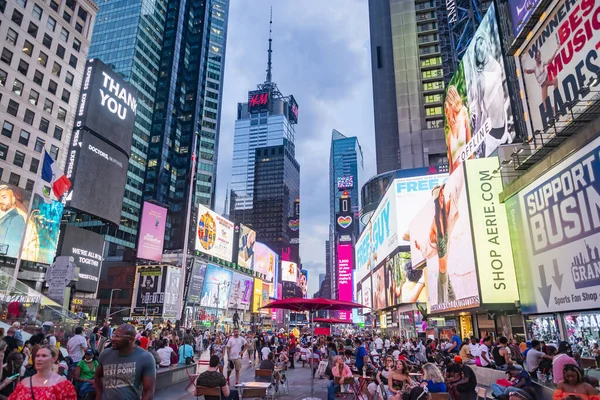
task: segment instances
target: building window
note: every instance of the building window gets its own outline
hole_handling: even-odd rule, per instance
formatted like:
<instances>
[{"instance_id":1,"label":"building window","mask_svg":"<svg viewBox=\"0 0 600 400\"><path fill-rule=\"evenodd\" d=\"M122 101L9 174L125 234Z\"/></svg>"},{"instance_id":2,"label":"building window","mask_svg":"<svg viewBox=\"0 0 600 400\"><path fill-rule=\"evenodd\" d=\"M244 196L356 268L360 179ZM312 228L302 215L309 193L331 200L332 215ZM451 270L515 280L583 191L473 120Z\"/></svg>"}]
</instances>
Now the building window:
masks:
<instances>
[{"instance_id":1,"label":"building window","mask_svg":"<svg viewBox=\"0 0 600 400\"><path fill-rule=\"evenodd\" d=\"M52 158L52 159L57 160L58 158L59 148L53 145L51 145L51 148L49 153Z\"/></svg>"},{"instance_id":2,"label":"building window","mask_svg":"<svg viewBox=\"0 0 600 400\"><path fill-rule=\"evenodd\" d=\"M17 151L16 150L15 155L13 160L13 164L19 167L23 167L25 159L25 155L23 152Z\"/></svg>"},{"instance_id":3,"label":"building window","mask_svg":"<svg viewBox=\"0 0 600 400\"><path fill-rule=\"evenodd\" d=\"M43 12L42 8L39 5L35 4L34 5L32 10L32 14L37 20L41 20L41 19Z\"/></svg>"},{"instance_id":4,"label":"building window","mask_svg":"<svg viewBox=\"0 0 600 400\"><path fill-rule=\"evenodd\" d=\"M30 133L24 130L21 130L20 135L18 142L23 145L26 146L28 146L29 141L30 137Z\"/></svg>"},{"instance_id":5,"label":"building window","mask_svg":"<svg viewBox=\"0 0 600 400\"><path fill-rule=\"evenodd\" d=\"M28 32L32 37L36 38L37 36L38 30L38 26L35 24L31 22L30 23L28 28Z\"/></svg>"},{"instance_id":6,"label":"building window","mask_svg":"<svg viewBox=\"0 0 600 400\"><path fill-rule=\"evenodd\" d=\"M442 107L431 107L429 108L425 108L426 114L426 116L429 116L442 115Z\"/></svg>"},{"instance_id":7,"label":"building window","mask_svg":"<svg viewBox=\"0 0 600 400\"><path fill-rule=\"evenodd\" d=\"M34 48L33 44L26 40L25 40L22 51L26 54L31 57Z\"/></svg>"},{"instance_id":8,"label":"building window","mask_svg":"<svg viewBox=\"0 0 600 400\"><path fill-rule=\"evenodd\" d=\"M63 13L63 19L69 23L70 23L72 18L71 14L70 14L65 10Z\"/></svg>"},{"instance_id":9,"label":"building window","mask_svg":"<svg viewBox=\"0 0 600 400\"><path fill-rule=\"evenodd\" d=\"M44 39L43 37L42 43L46 48L50 49L52 44L52 38L50 35L46 34L44 34Z\"/></svg>"},{"instance_id":10,"label":"building window","mask_svg":"<svg viewBox=\"0 0 600 400\"><path fill-rule=\"evenodd\" d=\"M85 11L83 7L79 7L78 12L77 11L78 16L81 20L85 22L87 19L87 15L88 15L86 11Z\"/></svg>"},{"instance_id":11,"label":"building window","mask_svg":"<svg viewBox=\"0 0 600 400\"><path fill-rule=\"evenodd\" d=\"M20 105L16 102L12 100L9 100L9 103L7 108L7 112L11 115L16 116L18 112L19 106Z\"/></svg>"},{"instance_id":12,"label":"building window","mask_svg":"<svg viewBox=\"0 0 600 400\"><path fill-rule=\"evenodd\" d=\"M63 130L61 127L57 126L55 126L53 137L58 140L62 140Z\"/></svg>"},{"instance_id":13,"label":"building window","mask_svg":"<svg viewBox=\"0 0 600 400\"><path fill-rule=\"evenodd\" d=\"M431 70L423 71L423 78L427 79L428 78L432 78L441 77L443 74L443 70L441 69L433 69L435 70Z\"/></svg>"},{"instance_id":14,"label":"building window","mask_svg":"<svg viewBox=\"0 0 600 400\"><path fill-rule=\"evenodd\" d=\"M34 181L30 179L27 179L25 187L26 192L27 191L33 191L34 187Z\"/></svg>"},{"instance_id":15,"label":"building window","mask_svg":"<svg viewBox=\"0 0 600 400\"><path fill-rule=\"evenodd\" d=\"M62 68L61 65L56 62L53 63L52 74L58 77L60 76Z\"/></svg>"},{"instance_id":16,"label":"building window","mask_svg":"<svg viewBox=\"0 0 600 400\"><path fill-rule=\"evenodd\" d=\"M57 45L56 54L62 59L64 59L65 52L65 48L63 46L59 45Z\"/></svg>"},{"instance_id":17,"label":"building window","mask_svg":"<svg viewBox=\"0 0 600 400\"><path fill-rule=\"evenodd\" d=\"M58 108L57 119L63 122L67 121L66 120L66 110L61 107Z\"/></svg>"},{"instance_id":18,"label":"building window","mask_svg":"<svg viewBox=\"0 0 600 400\"><path fill-rule=\"evenodd\" d=\"M50 7L56 12L58 12L60 7L60 6L55 0L51 0L50 3Z\"/></svg>"},{"instance_id":19,"label":"building window","mask_svg":"<svg viewBox=\"0 0 600 400\"><path fill-rule=\"evenodd\" d=\"M20 26L23 20L23 14L16 10L13 10L12 21L19 26Z\"/></svg>"},{"instance_id":20,"label":"building window","mask_svg":"<svg viewBox=\"0 0 600 400\"><path fill-rule=\"evenodd\" d=\"M20 182L20 175L17 174L13 172L11 172L9 179L9 184L13 185L14 186L18 186Z\"/></svg>"},{"instance_id":21,"label":"building window","mask_svg":"<svg viewBox=\"0 0 600 400\"><path fill-rule=\"evenodd\" d=\"M62 94L61 98L64 102L68 103L70 100L70 92L65 89L64 88Z\"/></svg>"},{"instance_id":22,"label":"building window","mask_svg":"<svg viewBox=\"0 0 600 400\"><path fill-rule=\"evenodd\" d=\"M66 73L65 80L66 83L71 86L73 85L74 77L75 76L71 73L67 71Z\"/></svg>"},{"instance_id":23,"label":"building window","mask_svg":"<svg viewBox=\"0 0 600 400\"><path fill-rule=\"evenodd\" d=\"M443 128L443 120L428 120L427 123L427 129L432 129Z\"/></svg>"},{"instance_id":24,"label":"building window","mask_svg":"<svg viewBox=\"0 0 600 400\"><path fill-rule=\"evenodd\" d=\"M82 34L83 34L83 27L80 23L76 22L75 27L76 31Z\"/></svg>"},{"instance_id":25,"label":"building window","mask_svg":"<svg viewBox=\"0 0 600 400\"><path fill-rule=\"evenodd\" d=\"M7 121L4 121L4 122L1 133L5 136L9 138L11 138L13 133L14 125L11 123Z\"/></svg>"},{"instance_id":26,"label":"building window","mask_svg":"<svg viewBox=\"0 0 600 400\"><path fill-rule=\"evenodd\" d=\"M7 145L0 143L0 160L6 160L9 147ZM1 176L0 174L0 178L1 180Z\"/></svg>"},{"instance_id":27,"label":"building window","mask_svg":"<svg viewBox=\"0 0 600 400\"><path fill-rule=\"evenodd\" d=\"M425 91L430 90L435 90L444 89L444 83L440 81L436 82L425 83L423 86L423 87Z\"/></svg>"},{"instance_id":28,"label":"building window","mask_svg":"<svg viewBox=\"0 0 600 400\"><path fill-rule=\"evenodd\" d=\"M25 112L23 120L28 124L31 125L33 125L35 114L34 112L28 109L25 109Z\"/></svg>"},{"instance_id":29,"label":"building window","mask_svg":"<svg viewBox=\"0 0 600 400\"><path fill-rule=\"evenodd\" d=\"M433 95L429 95L425 96L425 103L435 103L442 102L442 95L440 94L437 94Z\"/></svg>"},{"instance_id":30,"label":"building window","mask_svg":"<svg viewBox=\"0 0 600 400\"><path fill-rule=\"evenodd\" d=\"M56 20L49 16L47 22L47 27L50 31L54 32L56 27Z\"/></svg>"},{"instance_id":31,"label":"building window","mask_svg":"<svg viewBox=\"0 0 600 400\"><path fill-rule=\"evenodd\" d=\"M447 166L448 164L448 159L447 154L429 154L428 157L429 162L429 166Z\"/></svg>"},{"instance_id":32,"label":"building window","mask_svg":"<svg viewBox=\"0 0 600 400\"><path fill-rule=\"evenodd\" d=\"M70 56L69 64L71 67L76 68L77 68L78 58L73 55Z\"/></svg>"},{"instance_id":33,"label":"building window","mask_svg":"<svg viewBox=\"0 0 600 400\"><path fill-rule=\"evenodd\" d=\"M26 8L27 0L17 0L17 5L18 3L21 7Z\"/></svg>"},{"instance_id":34,"label":"building window","mask_svg":"<svg viewBox=\"0 0 600 400\"><path fill-rule=\"evenodd\" d=\"M0 70L0 86L5 86L8 75L4 70Z\"/></svg>"},{"instance_id":35,"label":"building window","mask_svg":"<svg viewBox=\"0 0 600 400\"><path fill-rule=\"evenodd\" d=\"M32 157L31 159L30 166L30 172L36 173L38 172L39 164L39 160L35 158Z\"/></svg>"},{"instance_id":36,"label":"building window","mask_svg":"<svg viewBox=\"0 0 600 400\"><path fill-rule=\"evenodd\" d=\"M72 45L73 49L74 49L78 52L80 51L81 45L81 41L74 37Z\"/></svg>"},{"instance_id":37,"label":"building window","mask_svg":"<svg viewBox=\"0 0 600 400\"><path fill-rule=\"evenodd\" d=\"M34 82L35 83L41 86L42 86L44 76L40 71L36 70L34 76L33 80Z\"/></svg>"},{"instance_id":38,"label":"building window","mask_svg":"<svg viewBox=\"0 0 600 400\"><path fill-rule=\"evenodd\" d=\"M52 94L56 95L57 89L57 82L53 81L54 80L49 80L48 87L48 91Z\"/></svg>"},{"instance_id":39,"label":"building window","mask_svg":"<svg viewBox=\"0 0 600 400\"><path fill-rule=\"evenodd\" d=\"M47 119L43 118L40 119L39 130L45 133L48 133L49 126L49 122Z\"/></svg>"},{"instance_id":40,"label":"building window","mask_svg":"<svg viewBox=\"0 0 600 400\"><path fill-rule=\"evenodd\" d=\"M48 56L44 53L40 51L39 53L38 60L38 64L42 65L42 66L46 67L48 60Z\"/></svg>"},{"instance_id":41,"label":"building window","mask_svg":"<svg viewBox=\"0 0 600 400\"><path fill-rule=\"evenodd\" d=\"M16 94L17 96L21 96L23 91L24 86L23 82L20 81L16 79L13 82L12 92Z\"/></svg>"},{"instance_id":42,"label":"building window","mask_svg":"<svg viewBox=\"0 0 600 400\"><path fill-rule=\"evenodd\" d=\"M5 48L4 48L0 57L0 60L10 65L11 61L12 61L13 53L9 50Z\"/></svg>"},{"instance_id":43,"label":"building window","mask_svg":"<svg viewBox=\"0 0 600 400\"><path fill-rule=\"evenodd\" d=\"M7 2L6 0L0 0L0 12L3 13L4 13L6 8ZM1 179L1 175L0 173L0 177Z\"/></svg>"},{"instance_id":44,"label":"building window","mask_svg":"<svg viewBox=\"0 0 600 400\"><path fill-rule=\"evenodd\" d=\"M32 89L30 91L29 98L29 102L34 105L36 105L38 104L39 94L38 92Z\"/></svg>"},{"instance_id":45,"label":"building window","mask_svg":"<svg viewBox=\"0 0 600 400\"><path fill-rule=\"evenodd\" d=\"M16 45L17 39L18 41L18 36L17 32L10 28L7 30L6 41L12 44L12 45Z\"/></svg>"},{"instance_id":46,"label":"building window","mask_svg":"<svg viewBox=\"0 0 600 400\"><path fill-rule=\"evenodd\" d=\"M28 71L29 65L28 63L23 60L20 60L19 63L18 67L18 71L22 74L26 76Z\"/></svg>"},{"instance_id":47,"label":"building window","mask_svg":"<svg viewBox=\"0 0 600 400\"><path fill-rule=\"evenodd\" d=\"M34 149L36 152L41 153L44 148L45 144L45 142L43 139L37 138L36 139Z\"/></svg>"},{"instance_id":48,"label":"building window","mask_svg":"<svg viewBox=\"0 0 600 400\"><path fill-rule=\"evenodd\" d=\"M50 99L46 98L45 100L43 110L50 114L51 114L53 110L53 103Z\"/></svg>"}]
</instances>

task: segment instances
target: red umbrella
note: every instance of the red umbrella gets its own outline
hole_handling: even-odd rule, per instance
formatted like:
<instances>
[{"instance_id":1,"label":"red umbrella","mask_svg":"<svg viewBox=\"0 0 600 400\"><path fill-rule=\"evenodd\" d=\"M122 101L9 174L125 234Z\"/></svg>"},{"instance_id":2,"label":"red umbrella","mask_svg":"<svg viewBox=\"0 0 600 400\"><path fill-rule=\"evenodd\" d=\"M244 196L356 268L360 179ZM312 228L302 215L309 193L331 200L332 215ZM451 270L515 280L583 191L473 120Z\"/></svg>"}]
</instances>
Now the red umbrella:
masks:
<instances>
[{"instance_id":1,"label":"red umbrella","mask_svg":"<svg viewBox=\"0 0 600 400\"><path fill-rule=\"evenodd\" d=\"M354 323L350 320L345 320L337 318L314 318L313 321L316 322L326 323L337 324L352 324Z\"/></svg>"}]
</instances>

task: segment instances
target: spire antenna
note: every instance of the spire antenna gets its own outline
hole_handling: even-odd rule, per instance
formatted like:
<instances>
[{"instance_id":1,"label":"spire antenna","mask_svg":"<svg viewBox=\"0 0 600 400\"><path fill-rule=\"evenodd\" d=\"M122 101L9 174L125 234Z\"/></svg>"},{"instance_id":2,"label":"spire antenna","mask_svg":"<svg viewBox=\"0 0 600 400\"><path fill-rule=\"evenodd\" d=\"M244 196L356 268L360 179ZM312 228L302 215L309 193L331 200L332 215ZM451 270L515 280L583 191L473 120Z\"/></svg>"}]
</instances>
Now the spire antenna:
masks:
<instances>
[{"instance_id":1,"label":"spire antenna","mask_svg":"<svg viewBox=\"0 0 600 400\"><path fill-rule=\"evenodd\" d=\"M272 80L272 8L271 6L270 15L269 40L268 55L268 60L266 74L266 82L264 83L270 83Z\"/></svg>"}]
</instances>

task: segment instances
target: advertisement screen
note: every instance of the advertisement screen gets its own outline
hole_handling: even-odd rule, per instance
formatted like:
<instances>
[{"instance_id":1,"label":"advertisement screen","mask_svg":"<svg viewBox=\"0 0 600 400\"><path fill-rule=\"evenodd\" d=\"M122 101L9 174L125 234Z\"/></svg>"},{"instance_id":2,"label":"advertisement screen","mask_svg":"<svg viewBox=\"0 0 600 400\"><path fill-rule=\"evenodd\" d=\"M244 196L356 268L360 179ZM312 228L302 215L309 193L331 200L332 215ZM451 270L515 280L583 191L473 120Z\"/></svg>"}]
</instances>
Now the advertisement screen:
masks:
<instances>
[{"instance_id":1,"label":"advertisement screen","mask_svg":"<svg viewBox=\"0 0 600 400\"><path fill-rule=\"evenodd\" d=\"M38 263L49 264L53 262L56 251L61 221L64 207L62 203L57 201L45 202L42 196L34 194L32 202L30 218L27 225L22 253L22 259Z\"/></svg>"},{"instance_id":2,"label":"advertisement screen","mask_svg":"<svg viewBox=\"0 0 600 400\"><path fill-rule=\"evenodd\" d=\"M528 313L539 313L598 308L600 287L600 276L598 270L600 256L600 137L596 139L555 166L507 201L507 208L515 265L517 271L522 308Z\"/></svg>"},{"instance_id":3,"label":"advertisement screen","mask_svg":"<svg viewBox=\"0 0 600 400\"><path fill-rule=\"evenodd\" d=\"M282 282L292 282L297 283L299 278L299 271L296 263L288 261L282 261Z\"/></svg>"},{"instance_id":4,"label":"advertisement screen","mask_svg":"<svg viewBox=\"0 0 600 400\"><path fill-rule=\"evenodd\" d=\"M258 90L249 92L248 97L248 111L251 113L257 111L264 111L269 110L271 101L271 90Z\"/></svg>"},{"instance_id":5,"label":"advertisement screen","mask_svg":"<svg viewBox=\"0 0 600 400\"><path fill-rule=\"evenodd\" d=\"M240 223L239 227L238 260L237 259L238 266L253 269L254 251L254 247L256 240L256 232L248 227Z\"/></svg>"},{"instance_id":6,"label":"advertisement screen","mask_svg":"<svg viewBox=\"0 0 600 400\"><path fill-rule=\"evenodd\" d=\"M166 318L176 319L181 311L179 305L180 289L183 283L182 280L182 271L181 267L171 266L166 267L167 271L166 288L164 297L163 314L163 318L168 319Z\"/></svg>"},{"instance_id":7,"label":"advertisement screen","mask_svg":"<svg viewBox=\"0 0 600 400\"><path fill-rule=\"evenodd\" d=\"M206 254L214 256L229 262L232 261L234 231L234 224L206 207L202 205L198 205L198 220L196 242L196 250Z\"/></svg>"},{"instance_id":8,"label":"advertisement screen","mask_svg":"<svg viewBox=\"0 0 600 400\"><path fill-rule=\"evenodd\" d=\"M14 258L18 257L20 245L25 231L27 216L31 194L23 189L16 186L0 182L0 203L1 207L0 220L0 255Z\"/></svg>"},{"instance_id":9,"label":"advertisement screen","mask_svg":"<svg viewBox=\"0 0 600 400\"><path fill-rule=\"evenodd\" d=\"M397 251L386 258L385 262L386 282L385 280L387 307L410 303L415 303L418 301L424 303L427 301L427 294L425 289L425 275L423 269L413 269L410 252Z\"/></svg>"},{"instance_id":10,"label":"advertisement screen","mask_svg":"<svg viewBox=\"0 0 600 400\"><path fill-rule=\"evenodd\" d=\"M337 177L337 188L341 190L346 189L352 189L354 186L354 180L352 175L348 176Z\"/></svg>"},{"instance_id":11,"label":"advertisement screen","mask_svg":"<svg viewBox=\"0 0 600 400\"><path fill-rule=\"evenodd\" d=\"M338 283L338 300L353 301L353 288L352 275L353 253L353 249L351 245L338 245L337 250ZM351 318L351 311L341 311L339 315L341 319L350 320Z\"/></svg>"},{"instance_id":12,"label":"advertisement screen","mask_svg":"<svg viewBox=\"0 0 600 400\"><path fill-rule=\"evenodd\" d=\"M289 103L289 111L288 115L289 115L288 119L290 120L290 123L294 124L298 122L298 113L299 115L298 105L295 99L292 95L290 95L288 105Z\"/></svg>"},{"instance_id":13,"label":"advertisement screen","mask_svg":"<svg viewBox=\"0 0 600 400\"><path fill-rule=\"evenodd\" d=\"M232 287L230 291L229 302L229 308L244 310L249 310L253 292L253 282L254 278L236 273L233 273Z\"/></svg>"},{"instance_id":14,"label":"advertisement screen","mask_svg":"<svg viewBox=\"0 0 600 400\"><path fill-rule=\"evenodd\" d=\"M538 6L541 0L508 0L511 15L513 30L513 34L515 38L519 36L524 27L530 19L532 14L534 13Z\"/></svg>"},{"instance_id":15,"label":"advertisement screen","mask_svg":"<svg viewBox=\"0 0 600 400\"><path fill-rule=\"evenodd\" d=\"M162 254L164 246L164 235L166 224L167 209L148 202L144 202L141 219L141 225L138 243L137 257L143 259L150 260L158 262L162 260Z\"/></svg>"},{"instance_id":16,"label":"advertisement screen","mask_svg":"<svg viewBox=\"0 0 600 400\"><path fill-rule=\"evenodd\" d=\"M66 177L72 181L72 189L67 198L69 206L119 226L127 176L128 160L127 156L96 136L84 130L74 132L67 163Z\"/></svg>"},{"instance_id":17,"label":"advertisement screen","mask_svg":"<svg viewBox=\"0 0 600 400\"><path fill-rule=\"evenodd\" d=\"M477 30L447 88L444 106L445 122L444 127L450 163L450 172L454 171L464 161L471 158L489 157L500 145L523 141L516 138L504 64L495 13L495 7L492 3Z\"/></svg>"},{"instance_id":18,"label":"advertisement screen","mask_svg":"<svg viewBox=\"0 0 600 400\"><path fill-rule=\"evenodd\" d=\"M373 271L372 278L372 305L373 310L379 310L383 309L387 307L386 297L385 276L385 265L381 264Z\"/></svg>"},{"instance_id":19,"label":"advertisement screen","mask_svg":"<svg viewBox=\"0 0 600 400\"><path fill-rule=\"evenodd\" d=\"M137 104L137 89L125 81L116 73L98 59L91 59L87 61L77 110L75 127L85 127L114 145L126 154L130 155Z\"/></svg>"},{"instance_id":20,"label":"advertisement screen","mask_svg":"<svg viewBox=\"0 0 600 400\"><path fill-rule=\"evenodd\" d=\"M520 55L527 102L533 131L539 130L543 131L552 124L550 120L557 114L567 115L552 127L552 132L558 135L565 127L569 126L573 114L576 118L600 98L597 90L582 92L581 90L588 85L591 78L595 78L599 70L597 43L600 39L600 31L597 21L600 5L597 1L588 1L579 0L571 2L560 1L551 12ZM572 108L572 114L568 111L570 102L580 100Z\"/></svg>"},{"instance_id":21,"label":"advertisement screen","mask_svg":"<svg viewBox=\"0 0 600 400\"><path fill-rule=\"evenodd\" d=\"M499 169L499 161L497 156L483 159L468 160L465 165L472 223L473 235L476 239L474 243L482 302L486 304L498 303L511 304L519 298L519 294L516 280L507 218L505 206L500 202L499 195L503 189L502 180L493 171Z\"/></svg>"},{"instance_id":22,"label":"advertisement screen","mask_svg":"<svg viewBox=\"0 0 600 400\"><path fill-rule=\"evenodd\" d=\"M256 313L260 312L262 313L266 313L266 310L262 310L259 308L263 306L263 301L262 296L263 292L262 285L263 284L262 280L254 278L254 291L252 307L252 312Z\"/></svg>"},{"instance_id":23,"label":"advertisement screen","mask_svg":"<svg viewBox=\"0 0 600 400\"><path fill-rule=\"evenodd\" d=\"M302 295L303 298L307 298L308 294L307 292L308 288L307 286L308 280L308 272L306 269L302 269L301 271L300 269L299 283L298 285L300 288Z\"/></svg>"},{"instance_id":24,"label":"advertisement screen","mask_svg":"<svg viewBox=\"0 0 600 400\"><path fill-rule=\"evenodd\" d=\"M225 309L228 303L229 295L232 284L233 272L212 264L208 264L207 267L205 276L203 294L202 292L201 306L221 309Z\"/></svg>"},{"instance_id":25,"label":"advertisement screen","mask_svg":"<svg viewBox=\"0 0 600 400\"><path fill-rule=\"evenodd\" d=\"M465 181L464 167L462 163L444 184L434 190L430 198L410 224L411 249L412 267L418 269L427 266L428 301L431 312L438 312L479 306L480 304L468 202Z\"/></svg>"},{"instance_id":26,"label":"advertisement screen","mask_svg":"<svg viewBox=\"0 0 600 400\"><path fill-rule=\"evenodd\" d=\"M133 299L132 316L141 316L162 317L163 311L163 305L165 301L165 289L167 274L167 266L138 266L136 270L135 291Z\"/></svg>"},{"instance_id":27,"label":"advertisement screen","mask_svg":"<svg viewBox=\"0 0 600 400\"><path fill-rule=\"evenodd\" d=\"M266 283L272 282L275 276L275 271L278 266L278 255L267 246L260 242L256 242L254 248L255 251L254 256L254 270L264 275L265 277L264 279Z\"/></svg>"},{"instance_id":28,"label":"advertisement screen","mask_svg":"<svg viewBox=\"0 0 600 400\"><path fill-rule=\"evenodd\" d=\"M194 264L190 278L187 301L192 304L200 304L201 298L207 266L206 263L194 260Z\"/></svg>"},{"instance_id":29,"label":"advertisement screen","mask_svg":"<svg viewBox=\"0 0 600 400\"><path fill-rule=\"evenodd\" d=\"M69 256L74 257L74 262L80 268L79 279L75 284L77 291L91 293L95 293L97 288L102 264L102 255L104 247L104 237L94 232L68 225L62 227L61 231L62 239L62 247L60 253L61 256Z\"/></svg>"},{"instance_id":30,"label":"advertisement screen","mask_svg":"<svg viewBox=\"0 0 600 400\"><path fill-rule=\"evenodd\" d=\"M370 313L373 306L372 297L372 277L368 276L361 284L362 295L361 299L362 299L361 305L362 304L366 307L362 309L364 315Z\"/></svg>"}]
</instances>

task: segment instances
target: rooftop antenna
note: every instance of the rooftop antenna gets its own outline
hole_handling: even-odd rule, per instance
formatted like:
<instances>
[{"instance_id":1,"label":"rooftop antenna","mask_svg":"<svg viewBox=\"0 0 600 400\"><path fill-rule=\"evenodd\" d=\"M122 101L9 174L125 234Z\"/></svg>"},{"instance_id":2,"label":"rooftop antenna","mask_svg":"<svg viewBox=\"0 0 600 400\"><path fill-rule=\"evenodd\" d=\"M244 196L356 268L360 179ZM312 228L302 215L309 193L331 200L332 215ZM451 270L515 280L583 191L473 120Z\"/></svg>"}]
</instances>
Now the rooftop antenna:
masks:
<instances>
[{"instance_id":1,"label":"rooftop antenna","mask_svg":"<svg viewBox=\"0 0 600 400\"><path fill-rule=\"evenodd\" d=\"M271 6L270 15L270 19L269 38L268 57L268 61L266 73L266 82L264 83L270 83L272 80L272 36L271 38L272 32L272 8Z\"/></svg>"}]
</instances>

